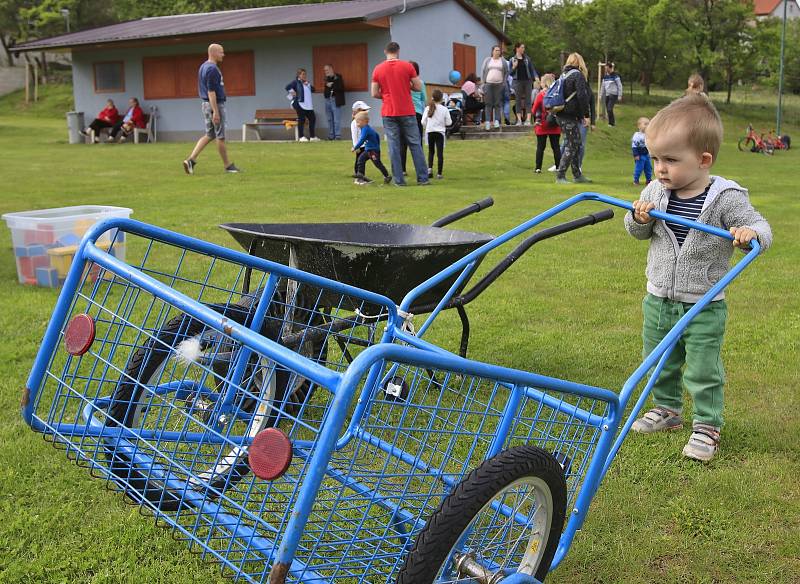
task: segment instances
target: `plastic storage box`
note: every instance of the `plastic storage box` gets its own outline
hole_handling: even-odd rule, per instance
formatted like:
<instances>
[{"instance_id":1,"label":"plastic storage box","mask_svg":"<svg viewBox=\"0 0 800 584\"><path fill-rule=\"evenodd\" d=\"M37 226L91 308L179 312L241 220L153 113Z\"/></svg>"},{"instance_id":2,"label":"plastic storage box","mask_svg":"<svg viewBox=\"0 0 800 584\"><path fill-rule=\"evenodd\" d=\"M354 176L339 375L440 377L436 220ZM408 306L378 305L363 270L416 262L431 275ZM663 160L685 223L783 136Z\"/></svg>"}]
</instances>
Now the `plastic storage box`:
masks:
<instances>
[{"instance_id":1,"label":"plastic storage box","mask_svg":"<svg viewBox=\"0 0 800 584\"><path fill-rule=\"evenodd\" d=\"M90 205L77 206L12 213L2 215L12 233L12 242L19 281L23 284L56 287L64 281L81 238L92 225L99 221L110 218L128 218L132 213L132 209L112 206ZM98 247L110 248L113 241L113 254L120 259L125 260L125 248L124 233L114 230L100 238L97 243Z\"/></svg>"}]
</instances>

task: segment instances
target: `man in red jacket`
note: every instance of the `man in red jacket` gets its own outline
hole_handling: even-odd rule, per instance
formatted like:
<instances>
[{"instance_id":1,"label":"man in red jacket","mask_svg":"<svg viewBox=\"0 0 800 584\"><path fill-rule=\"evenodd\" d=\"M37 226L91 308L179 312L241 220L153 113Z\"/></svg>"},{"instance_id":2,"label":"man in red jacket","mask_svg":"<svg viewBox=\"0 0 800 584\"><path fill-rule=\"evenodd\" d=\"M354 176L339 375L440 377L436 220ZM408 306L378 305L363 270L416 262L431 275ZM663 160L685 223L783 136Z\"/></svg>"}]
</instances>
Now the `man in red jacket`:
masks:
<instances>
[{"instance_id":1,"label":"man in red jacket","mask_svg":"<svg viewBox=\"0 0 800 584\"><path fill-rule=\"evenodd\" d=\"M129 100L128 109L124 117L115 123L109 135L108 142L112 142L116 140L118 134L122 131L122 135L119 141L125 141L127 135L131 133L134 128L146 128L146 123L143 112L136 97L131 97Z\"/></svg>"}]
</instances>

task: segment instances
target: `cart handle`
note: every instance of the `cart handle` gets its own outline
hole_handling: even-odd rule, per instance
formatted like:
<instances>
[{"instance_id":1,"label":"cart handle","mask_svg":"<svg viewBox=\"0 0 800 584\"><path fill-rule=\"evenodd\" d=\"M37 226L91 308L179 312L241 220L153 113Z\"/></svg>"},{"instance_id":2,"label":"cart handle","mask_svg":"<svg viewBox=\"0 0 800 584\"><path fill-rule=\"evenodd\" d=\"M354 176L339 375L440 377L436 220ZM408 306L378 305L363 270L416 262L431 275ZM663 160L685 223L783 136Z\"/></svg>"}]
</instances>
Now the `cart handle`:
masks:
<instances>
[{"instance_id":1,"label":"cart handle","mask_svg":"<svg viewBox=\"0 0 800 584\"><path fill-rule=\"evenodd\" d=\"M582 192L568 199L485 244L430 278L413 289L407 294L399 306L402 311L408 312L415 299L447 278L454 274L462 271L473 262L487 254L492 250L578 203L586 201L596 201L620 207L629 211L634 210L631 202L594 192ZM730 240L735 238L726 230L706 224L689 220L657 210L651 210L648 214L657 219L666 220ZM757 240L753 240L750 245L752 255L757 255L761 249ZM442 304L444 305L451 299L447 298Z\"/></svg>"},{"instance_id":2,"label":"cart handle","mask_svg":"<svg viewBox=\"0 0 800 584\"><path fill-rule=\"evenodd\" d=\"M430 225L433 227L443 227L467 216L481 211L493 205L494 201L492 197L487 197L464 208L439 219Z\"/></svg>"},{"instance_id":3,"label":"cart handle","mask_svg":"<svg viewBox=\"0 0 800 584\"><path fill-rule=\"evenodd\" d=\"M607 208L598 212L536 232L522 242L483 277L467 291L460 295L451 299L444 308L449 308L466 305L479 296L513 264L535 244L543 240L581 228L599 223L614 218L613 209ZM438 303L431 303L423 306L413 306L411 312L417 314L431 312Z\"/></svg>"}]
</instances>

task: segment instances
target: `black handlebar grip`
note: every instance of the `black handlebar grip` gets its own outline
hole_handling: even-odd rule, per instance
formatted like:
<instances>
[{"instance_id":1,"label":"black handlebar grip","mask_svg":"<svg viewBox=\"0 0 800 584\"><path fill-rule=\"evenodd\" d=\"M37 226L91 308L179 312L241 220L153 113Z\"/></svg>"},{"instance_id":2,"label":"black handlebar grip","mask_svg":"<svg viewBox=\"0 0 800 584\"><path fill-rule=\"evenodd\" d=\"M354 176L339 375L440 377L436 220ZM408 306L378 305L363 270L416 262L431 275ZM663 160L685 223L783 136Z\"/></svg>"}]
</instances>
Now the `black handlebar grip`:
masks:
<instances>
[{"instance_id":1,"label":"black handlebar grip","mask_svg":"<svg viewBox=\"0 0 800 584\"><path fill-rule=\"evenodd\" d=\"M611 208L606 208L601 211L594 213L590 215L594 219L593 224L594 224L614 218L614 212Z\"/></svg>"},{"instance_id":2,"label":"black handlebar grip","mask_svg":"<svg viewBox=\"0 0 800 584\"><path fill-rule=\"evenodd\" d=\"M492 197L488 197L477 202L474 204L478 205L478 211L485 209L494 205L494 201Z\"/></svg>"}]
</instances>

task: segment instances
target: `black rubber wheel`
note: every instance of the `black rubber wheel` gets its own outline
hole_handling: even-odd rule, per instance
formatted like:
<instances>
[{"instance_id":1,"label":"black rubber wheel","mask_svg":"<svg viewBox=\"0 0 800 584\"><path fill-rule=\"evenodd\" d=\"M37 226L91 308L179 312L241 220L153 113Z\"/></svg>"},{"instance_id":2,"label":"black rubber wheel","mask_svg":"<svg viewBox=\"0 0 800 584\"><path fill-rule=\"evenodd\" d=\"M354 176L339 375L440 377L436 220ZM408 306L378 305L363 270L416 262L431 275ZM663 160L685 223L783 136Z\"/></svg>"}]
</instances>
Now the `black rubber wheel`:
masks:
<instances>
[{"instance_id":1,"label":"black rubber wheel","mask_svg":"<svg viewBox=\"0 0 800 584\"><path fill-rule=\"evenodd\" d=\"M749 138L741 138L738 142L738 149L741 151L755 151L755 143L753 139Z\"/></svg>"},{"instance_id":2,"label":"black rubber wheel","mask_svg":"<svg viewBox=\"0 0 800 584\"><path fill-rule=\"evenodd\" d=\"M201 322L187 315L181 315L167 322L153 339L145 346L138 349L129 360L123 377L113 393L108 411L109 417L108 426L115 426L118 420L123 426L135 428L148 405L147 398L142 399L143 386L158 378L163 367L167 367L169 360L176 357L175 348L183 341L197 337L200 342L200 351L219 355L231 350L223 346L228 342L220 335L200 336L207 329ZM289 397L282 409L286 414L295 415L313 390L309 380L295 376L293 381L291 372L277 367L271 381L266 387L259 382L259 375L270 366L254 354L248 363L243 379L259 391L258 399L245 395L234 399L237 410L252 416L252 422L247 425L247 434L252 437L265 428L274 426L280 412L270 407L270 403L283 401L288 393ZM176 511L181 505L181 493L173 493L161 483L140 472L125 454L108 447L106 453L110 471L125 482L125 492L135 499L143 498L163 511ZM246 447L236 447L224 455L216 454L214 465L207 469L200 469L200 480L187 477L188 487L205 488L204 482L219 491L235 484L250 472ZM252 301L240 304L224 305L209 305L212 309L240 324L246 324L254 308ZM260 333L267 338L278 340L281 328L281 317L271 313L265 320ZM325 360L327 346L323 338L311 343L311 350L300 351L315 360ZM211 370L223 380L236 359L233 354L227 360L211 362ZM203 410L201 400L186 403L186 410L193 417L207 422L209 413ZM190 460L199 458L198 453L182 452L182 456ZM156 423L161 423L157 416Z\"/></svg>"},{"instance_id":3,"label":"black rubber wheel","mask_svg":"<svg viewBox=\"0 0 800 584\"><path fill-rule=\"evenodd\" d=\"M506 450L486 461L470 473L442 503L423 528L406 558L397 579L397 584L423 584L480 581L470 569L489 569L480 576L491 582L491 575L509 569L531 575L543 582L553 559L564 524L567 490L561 466L551 454L537 447L525 445ZM505 515L529 517L526 524L510 520L496 509L499 504L514 511ZM503 534L503 541L495 541L499 534Z\"/></svg>"}]
</instances>

